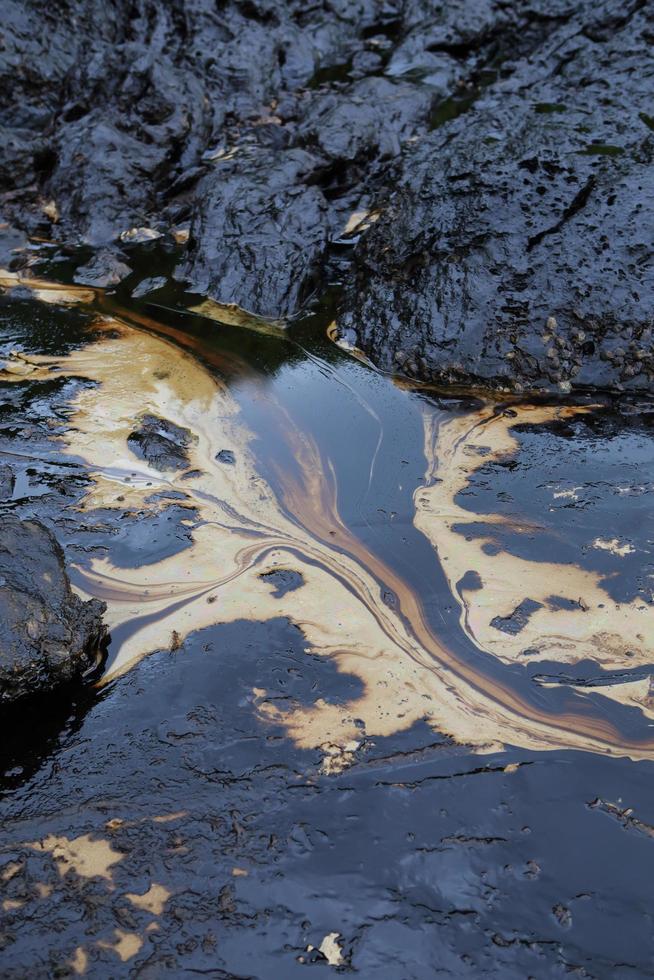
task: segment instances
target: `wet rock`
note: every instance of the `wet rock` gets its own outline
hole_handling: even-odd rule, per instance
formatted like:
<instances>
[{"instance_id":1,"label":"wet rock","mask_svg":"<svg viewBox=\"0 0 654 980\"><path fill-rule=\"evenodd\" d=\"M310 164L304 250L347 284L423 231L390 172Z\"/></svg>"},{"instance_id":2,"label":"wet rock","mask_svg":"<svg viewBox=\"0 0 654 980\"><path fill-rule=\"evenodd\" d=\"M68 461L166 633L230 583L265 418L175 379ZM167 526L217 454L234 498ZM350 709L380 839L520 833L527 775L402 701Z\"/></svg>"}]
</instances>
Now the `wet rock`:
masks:
<instances>
[{"instance_id":1,"label":"wet rock","mask_svg":"<svg viewBox=\"0 0 654 980\"><path fill-rule=\"evenodd\" d=\"M390 76L400 78L418 78L436 91L434 92L444 98L448 96L464 76L464 71L458 60L445 52L431 51L426 48L425 34L421 33L410 35L403 44L398 47L390 61L387 72Z\"/></svg>"},{"instance_id":2,"label":"wet rock","mask_svg":"<svg viewBox=\"0 0 654 980\"><path fill-rule=\"evenodd\" d=\"M168 281L163 277L154 277L145 279L139 283L137 287L132 290L131 294L134 299L138 299L148 295L164 287Z\"/></svg>"},{"instance_id":3,"label":"wet rock","mask_svg":"<svg viewBox=\"0 0 654 980\"><path fill-rule=\"evenodd\" d=\"M425 379L570 391L576 387L650 388L654 379L649 296L654 268L654 247L643 230L654 221L654 141L645 121L653 72L647 56L654 27L652 9L641 3L583 3L556 11L532 49L481 95L469 112L441 126L407 152L398 175L398 189L388 197L384 214L358 244L355 279L341 325L341 331L385 368ZM446 31L443 40L426 45L454 51L473 42Z\"/></svg>"},{"instance_id":4,"label":"wet rock","mask_svg":"<svg viewBox=\"0 0 654 980\"><path fill-rule=\"evenodd\" d=\"M97 287L106 287L116 285L131 273L131 269L114 253L106 250L96 253L90 261L77 269L73 280L79 284Z\"/></svg>"},{"instance_id":5,"label":"wet rock","mask_svg":"<svg viewBox=\"0 0 654 980\"><path fill-rule=\"evenodd\" d=\"M188 448L192 445L193 437L189 431L165 419L152 415L144 415L140 421L139 427L130 434L127 441L130 448L138 457L143 459L157 470L170 471L186 469L189 464Z\"/></svg>"},{"instance_id":6,"label":"wet rock","mask_svg":"<svg viewBox=\"0 0 654 980\"><path fill-rule=\"evenodd\" d=\"M211 0L187 4L121 0L107 8L94 0L60 0L55 8L14 0L5 5L0 82L4 132L0 154L1 216L12 229L101 251L80 274L92 285L110 285L124 278L120 245L129 241L130 255L166 229L183 229L184 250L174 274L192 291L273 318L294 316L330 278L350 284L340 332L383 367L420 379L568 392L580 387L650 389L654 378L651 313L646 300L652 279L652 246L643 230L652 222L654 137L651 106L653 13L643 0L531 0L527 3L467 0L438 5L422 0L316 4L229 1L217 12ZM344 243L357 245L354 271L333 249L350 217L372 209L382 217Z\"/></svg>"},{"instance_id":7,"label":"wet rock","mask_svg":"<svg viewBox=\"0 0 654 980\"><path fill-rule=\"evenodd\" d=\"M7 703L26 695L44 691L77 678L94 665L106 631L101 620L106 605L98 600L83 601L72 592L65 567L63 552L51 532L38 521L23 521L12 515L3 515L0 525L0 703Z\"/></svg>"},{"instance_id":8,"label":"wet rock","mask_svg":"<svg viewBox=\"0 0 654 980\"><path fill-rule=\"evenodd\" d=\"M13 494L15 483L15 476L11 467L6 464L0 464L0 500L6 500L11 498Z\"/></svg>"},{"instance_id":9,"label":"wet rock","mask_svg":"<svg viewBox=\"0 0 654 980\"><path fill-rule=\"evenodd\" d=\"M329 236L364 191L373 162L394 157L420 117L422 123L433 95L403 82L398 86L375 75L383 71L389 39L383 33L396 24L402 6L395 0L307 6L296 1L274 7L263 0L224 3L218 16L211 0L187 4L140 0L136 7L122 0L108 8L92 0L60 0L55 9L10 1L3 19L5 54L0 73L6 95L0 97L6 136L0 156L0 175L7 192L0 202L6 220L28 233L118 253L120 241L133 230L188 227L188 250L177 272L193 291L276 317L296 313L323 273ZM94 286L117 281L111 272L96 276L92 267ZM341 174L341 160L357 156L356 166ZM336 102L328 98L332 87L344 93ZM127 239L135 249L141 237Z\"/></svg>"},{"instance_id":10,"label":"wet rock","mask_svg":"<svg viewBox=\"0 0 654 980\"><path fill-rule=\"evenodd\" d=\"M332 91L316 97L306 113L307 119L301 131L302 138L327 159L349 163L356 161L363 165L375 159L393 158L399 155L402 142L414 133L418 124L427 119L434 97L430 89L405 83L397 83L385 78L373 77L357 82L344 92Z\"/></svg>"},{"instance_id":11,"label":"wet rock","mask_svg":"<svg viewBox=\"0 0 654 980\"><path fill-rule=\"evenodd\" d=\"M208 147L227 137L226 122L258 115L262 102L284 88L309 81L321 58L333 56L345 46L342 23L349 15L328 18L318 11L304 27L299 22L303 4L290 4L276 13L264 3L228 3L219 17L209 0L192 5L164 4L157 0L141 0L135 7L123 0L107 8L94 0L79 3L62 0L53 8L10 1L3 12L3 53L0 66L3 93L0 97L5 131L0 158L4 210L21 227L64 240L106 247L129 229L155 226L169 195L179 189L181 175L202 173L201 159ZM42 201L55 201L58 221L42 211Z\"/></svg>"},{"instance_id":12,"label":"wet rock","mask_svg":"<svg viewBox=\"0 0 654 980\"><path fill-rule=\"evenodd\" d=\"M235 303L260 316L286 316L297 310L315 282L328 238L327 207L321 191L304 183L316 168L316 161L306 152L299 150L272 152L267 147L251 151L236 152L232 159L216 161L211 173L204 177L198 188L198 201L202 202L195 212L189 257L177 271L197 292L210 295L222 303Z\"/></svg>"}]
</instances>

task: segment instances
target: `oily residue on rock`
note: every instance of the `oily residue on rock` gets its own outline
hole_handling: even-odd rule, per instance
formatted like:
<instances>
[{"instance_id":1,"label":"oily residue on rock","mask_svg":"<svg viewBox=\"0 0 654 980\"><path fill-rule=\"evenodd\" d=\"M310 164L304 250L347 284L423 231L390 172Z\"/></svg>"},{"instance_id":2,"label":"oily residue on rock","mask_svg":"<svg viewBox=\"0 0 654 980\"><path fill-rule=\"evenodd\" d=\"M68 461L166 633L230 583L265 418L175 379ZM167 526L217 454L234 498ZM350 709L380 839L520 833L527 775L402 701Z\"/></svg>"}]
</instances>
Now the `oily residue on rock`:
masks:
<instances>
[{"instance_id":1,"label":"oily residue on rock","mask_svg":"<svg viewBox=\"0 0 654 980\"><path fill-rule=\"evenodd\" d=\"M21 520L12 514L3 514L0 524L0 708L24 696L50 691L59 685L78 679L100 661L106 632L102 619L105 604L95 598L85 603L72 591L66 569L63 551L51 531L37 520Z\"/></svg>"},{"instance_id":2,"label":"oily residue on rock","mask_svg":"<svg viewBox=\"0 0 654 980\"><path fill-rule=\"evenodd\" d=\"M573 4L464 4L473 22L466 43L430 45L425 25L415 39L423 65L429 52L442 59L494 44L499 48L498 70L465 114L450 119L407 149L397 166L394 182L385 195L382 216L359 242L340 331L385 369L440 383L482 384L503 390L568 392L579 388L652 391L654 372L650 297L654 256L651 239L642 233L653 221L653 136L646 122L654 79L650 50L654 22L652 5L641 0L596 3L583 0ZM528 20L518 42L509 42L511 20L524 12ZM446 5L457 28L461 21L460 4ZM481 5L491 24L478 14Z\"/></svg>"},{"instance_id":3,"label":"oily residue on rock","mask_svg":"<svg viewBox=\"0 0 654 980\"><path fill-rule=\"evenodd\" d=\"M192 438L189 432L167 420L146 414L139 420L138 427L128 436L127 443L132 452L160 471L187 469L189 461L188 446Z\"/></svg>"}]
</instances>

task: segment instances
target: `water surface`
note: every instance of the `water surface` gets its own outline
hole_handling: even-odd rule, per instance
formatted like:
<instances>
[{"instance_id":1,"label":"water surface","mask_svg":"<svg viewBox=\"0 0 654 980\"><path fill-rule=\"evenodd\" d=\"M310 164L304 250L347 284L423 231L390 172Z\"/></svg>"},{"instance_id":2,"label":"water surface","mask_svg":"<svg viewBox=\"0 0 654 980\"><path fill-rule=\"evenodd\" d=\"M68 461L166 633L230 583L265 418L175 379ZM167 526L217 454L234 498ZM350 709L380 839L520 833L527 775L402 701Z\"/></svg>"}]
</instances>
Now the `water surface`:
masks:
<instances>
[{"instance_id":1,"label":"water surface","mask_svg":"<svg viewBox=\"0 0 654 980\"><path fill-rule=\"evenodd\" d=\"M654 800L646 787L654 743L651 732L652 603L650 501L654 476L649 406L616 406L596 397L556 403L487 400L478 393L409 388L331 343L329 307L286 328L214 310L225 322L175 310L172 296L148 303L44 283L35 297L4 281L1 450L16 469L14 499L2 505L51 522L65 547L76 589L105 599L112 638L102 678L76 697L71 713L54 708L27 731L14 723L5 744L9 884L7 961L17 977L34 960L33 933L56 896L62 926L47 955L74 972L140 969L185 974L293 976L310 966L416 977L458 973L550 976L585 963L594 975L639 975L652 951L641 866L650 852ZM188 433L182 464L159 469L133 448L145 415ZM79 910L91 897L104 914L79 924ZM601 925L616 913L626 928L609 940Z\"/></svg>"}]
</instances>

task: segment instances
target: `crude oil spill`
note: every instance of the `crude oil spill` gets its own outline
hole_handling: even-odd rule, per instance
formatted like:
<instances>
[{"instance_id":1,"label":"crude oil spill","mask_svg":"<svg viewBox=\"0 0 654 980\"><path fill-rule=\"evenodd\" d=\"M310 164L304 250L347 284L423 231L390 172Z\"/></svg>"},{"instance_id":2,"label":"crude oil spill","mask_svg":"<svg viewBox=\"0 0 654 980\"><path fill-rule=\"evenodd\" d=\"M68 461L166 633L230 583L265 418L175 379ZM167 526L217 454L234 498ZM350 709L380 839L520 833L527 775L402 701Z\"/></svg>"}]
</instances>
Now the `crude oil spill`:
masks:
<instances>
[{"instance_id":1,"label":"crude oil spill","mask_svg":"<svg viewBox=\"0 0 654 980\"><path fill-rule=\"evenodd\" d=\"M352 969L385 977L449 975L555 976L580 968L594 975L639 976L653 951L645 888L633 876L651 855L654 797L647 791L652 755L652 586L649 505L654 479L651 416L646 407L631 415L591 400L570 404L504 404L399 387L330 343L320 318L270 330L231 314L226 323L120 307L103 294L42 284L13 302L9 277L4 278L0 451L10 471L3 508L49 522L66 550L72 581L81 595L107 601L112 642L101 686L77 692L68 717L57 708L31 741L15 719L3 751L8 766L0 872L6 887L0 936L10 976L65 973L290 977ZM57 897L59 921L42 953L33 940ZM616 915L629 920L623 931L610 929Z\"/></svg>"}]
</instances>

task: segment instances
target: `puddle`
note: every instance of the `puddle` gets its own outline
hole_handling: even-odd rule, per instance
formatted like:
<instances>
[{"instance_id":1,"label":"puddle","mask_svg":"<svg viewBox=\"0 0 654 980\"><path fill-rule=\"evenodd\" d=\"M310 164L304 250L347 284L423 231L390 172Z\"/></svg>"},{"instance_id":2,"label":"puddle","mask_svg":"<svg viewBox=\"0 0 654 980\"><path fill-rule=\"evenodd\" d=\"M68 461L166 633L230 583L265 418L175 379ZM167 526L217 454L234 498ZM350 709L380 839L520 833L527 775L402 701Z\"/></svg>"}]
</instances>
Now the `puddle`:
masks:
<instances>
[{"instance_id":1,"label":"puddle","mask_svg":"<svg viewBox=\"0 0 654 980\"><path fill-rule=\"evenodd\" d=\"M54 892L62 910L55 960L77 974L145 963L163 941L172 970L227 970L227 975L304 976L306 968L372 970L398 977L397 949L412 949L407 976L423 976L439 962L455 973L464 955L481 971L491 963L506 976L538 975L563 960L561 931L601 959L627 955L634 936L601 938L612 912L605 896L593 927L582 895L599 890L598 854L625 853L624 877L648 840L653 811L639 769L654 757L651 684L654 584L650 512L654 480L654 413L593 398L535 404L397 383L329 340L332 309L270 331L233 312L206 316L125 301L119 296L43 282L3 307L0 450L17 473L13 497L2 506L50 521L63 543L77 592L106 600L111 642L103 676L67 709L38 719L35 738L5 744L12 767L2 785L12 828L0 857L7 874L14 963L25 963L44 905ZM582 849L571 857L558 830L561 808ZM642 901L636 880L622 886L625 910ZM105 911L81 931L80 901ZM434 923L448 939L436 958Z\"/></svg>"},{"instance_id":2,"label":"puddle","mask_svg":"<svg viewBox=\"0 0 654 980\"><path fill-rule=\"evenodd\" d=\"M288 709L261 699L260 712L304 748L347 744L359 736L355 718L371 736L390 736L423 720L460 742L488 752L510 743L529 748L578 748L648 759L654 754L649 687L641 683L626 703L623 683L581 696L574 685L535 692L527 667L538 659L566 667L589 659L608 672L652 663L652 578L642 569L650 560L650 544L634 515L646 507L652 474L650 432L639 421L624 419L613 436L599 443L586 419L601 419L609 408L597 402L539 405L450 399L400 386L329 344L321 323L299 325L251 346L243 357L234 353L249 324L231 316L219 326L199 318L191 330L121 309L99 294L104 310L90 321L88 343L59 356L15 353L1 376L6 385L65 379L83 384L68 404L67 429L56 442L61 457L82 466L90 482L70 518L85 523L107 514L116 526L71 572L80 595L104 599L112 638L104 684L158 649L178 649L192 632L244 619L259 623L283 615L299 629L311 653L330 659L340 673L358 678L363 693L348 703ZM615 504L616 488L604 488L638 444L638 488L624 482L609 534L600 535L604 494ZM151 529L143 535L116 532L120 522L135 515ZM88 290L65 288L59 302L88 301ZM58 292L40 284L36 296L51 303ZM159 525L171 528L163 548ZM550 454L554 465L538 472Z\"/></svg>"}]
</instances>

